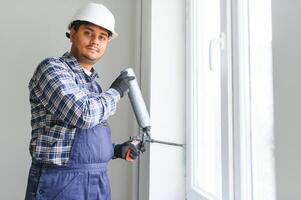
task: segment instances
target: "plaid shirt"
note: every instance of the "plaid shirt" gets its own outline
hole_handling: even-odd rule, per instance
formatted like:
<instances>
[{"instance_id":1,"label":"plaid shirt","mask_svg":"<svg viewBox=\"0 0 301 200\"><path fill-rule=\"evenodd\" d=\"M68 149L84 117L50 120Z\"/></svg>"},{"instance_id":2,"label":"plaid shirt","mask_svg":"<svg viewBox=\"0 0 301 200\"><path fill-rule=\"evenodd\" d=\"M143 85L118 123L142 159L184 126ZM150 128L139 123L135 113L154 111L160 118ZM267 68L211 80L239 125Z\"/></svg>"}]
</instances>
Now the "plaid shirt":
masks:
<instances>
[{"instance_id":1,"label":"plaid shirt","mask_svg":"<svg viewBox=\"0 0 301 200\"><path fill-rule=\"evenodd\" d=\"M119 94L116 90L112 89L102 92L101 88L94 79L98 76L93 68L91 76L86 75L81 67L75 58L67 52L61 57L54 57L48 58L41 62L37 68L29 84L30 95L32 136L30 144L30 151L32 158L41 162L51 164L64 165L68 162L72 145L74 140L76 128L87 129L106 121L110 115L114 114L116 110L116 105L120 98Z\"/></svg>"}]
</instances>

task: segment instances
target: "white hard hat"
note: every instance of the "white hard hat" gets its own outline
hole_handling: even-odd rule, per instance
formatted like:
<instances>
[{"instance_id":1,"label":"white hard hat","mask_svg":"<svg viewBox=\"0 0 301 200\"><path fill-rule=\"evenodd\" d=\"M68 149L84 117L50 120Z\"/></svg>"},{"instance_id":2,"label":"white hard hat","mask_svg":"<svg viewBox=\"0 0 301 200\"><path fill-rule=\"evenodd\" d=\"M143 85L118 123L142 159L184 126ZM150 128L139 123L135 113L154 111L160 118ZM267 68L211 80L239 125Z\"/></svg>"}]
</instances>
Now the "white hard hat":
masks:
<instances>
[{"instance_id":1,"label":"white hard hat","mask_svg":"<svg viewBox=\"0 0 301 200\"><path fill-rule=\"evenodd\" d=\"M115 31L115 19L113 15L110 10L105 7L104 5L95 3L89 3L78 9L74 16L72 17L70 22L68 26L68 28L70 31L72 22L77 21L86 21L94 24L106 29L112 33L112 36L108 39L111 40L118 36L118 35Z\"/></svg>"}]
</instances>

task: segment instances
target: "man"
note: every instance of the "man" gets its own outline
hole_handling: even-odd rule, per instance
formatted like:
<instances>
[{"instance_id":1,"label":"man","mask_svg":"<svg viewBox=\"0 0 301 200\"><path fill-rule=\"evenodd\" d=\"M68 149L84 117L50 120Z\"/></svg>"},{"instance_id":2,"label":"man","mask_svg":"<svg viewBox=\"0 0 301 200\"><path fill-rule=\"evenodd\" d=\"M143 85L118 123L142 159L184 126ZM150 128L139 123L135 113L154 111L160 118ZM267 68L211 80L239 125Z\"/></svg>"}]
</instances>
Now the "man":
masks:
<instances>
[{"instance_id":1,"label":"man","mask_svg":"<svg viewBox=\"0 0 301 200\"><path fill-rule=\"evenodd\" d=\"M97 74L93 66L101 57L104 53L109 41L116 37L114 16L104 5L89 3L78 10L72 19L68 27L70 32L66 34L72 44L70 53L66 53L61 57L55 57L47 58L39 64L29 84L31 109L32 138L30 144L30 151L32 158L32 163L29 175L26 196L26 200L42 200L46 199L71 200L111 200L110 187L107 172L107 163L113 158L121 158L131 161L136 159L139 154L136 141L128 141L122 144L112 145L110 128L107 122L108 117L115 113L118 101L125 95L129 87L128 82L135 78L122 73L116 79L108 90L103 91L96 81Z\"/></svg>"}]
</instances>

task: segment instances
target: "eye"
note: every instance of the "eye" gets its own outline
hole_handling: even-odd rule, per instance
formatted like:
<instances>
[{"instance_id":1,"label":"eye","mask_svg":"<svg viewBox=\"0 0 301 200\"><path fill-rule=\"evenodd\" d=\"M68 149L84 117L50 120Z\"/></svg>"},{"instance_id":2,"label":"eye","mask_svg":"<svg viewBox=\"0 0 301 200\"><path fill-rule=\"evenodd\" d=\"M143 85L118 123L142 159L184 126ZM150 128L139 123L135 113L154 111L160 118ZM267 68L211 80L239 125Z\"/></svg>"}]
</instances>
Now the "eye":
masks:
<instances>
[{"instance_id":1,"label":"eye","mask_svg":"<svg viewBox=\"0 0 301 200\"><path fill-rule=\"evenodd\" d=\"M84 33L85 36L92 36L92 32L88 30L85 30Z\"/></svg>"},{"instance_id":2,"label":"eye","mask_svg":"<svg viewBox=\"0 0 301 200\"><path fill-rule=\"evenodd\" d=\"M102 41L102 42L107 40L109 38L105 35L99 35L99 40Z\"/></svg>"}]
</instances>

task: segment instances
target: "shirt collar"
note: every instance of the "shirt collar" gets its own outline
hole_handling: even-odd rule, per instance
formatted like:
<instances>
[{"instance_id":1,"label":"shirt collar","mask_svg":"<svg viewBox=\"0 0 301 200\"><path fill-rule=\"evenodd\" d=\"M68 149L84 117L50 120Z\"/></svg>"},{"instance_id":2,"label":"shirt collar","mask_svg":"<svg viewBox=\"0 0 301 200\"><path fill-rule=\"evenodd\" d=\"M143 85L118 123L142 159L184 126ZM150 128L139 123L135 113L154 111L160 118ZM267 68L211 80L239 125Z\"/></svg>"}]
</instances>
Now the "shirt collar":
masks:
<instances>
[{"instance_id":1,"label":"shirt collar","mask_svg":"<svg viewBox=\"0 0 301 200\"><path fill-rule=\"evenodd\" d=\"M81 73L85 73L81 66L75 57L68 52L67 52L65 53L64 53L62 57L63 57L65 61L72 69L73 70L76 72ZM92 71L91 78L95 79L93 78L99 78L98 74L94 68L92 66L91 73Z\"/></svg>"},{"instance_id":2,"label":"shirt collar","mask_svg":"<svg viewBox=\"0 0 301 200\"><path fill-rule=\"evenodd\" d=\"M84 68L82 68L85 73L89 76L93 75L91 74L93 73L89 70Z\"/></svg>"}]
</instances>

